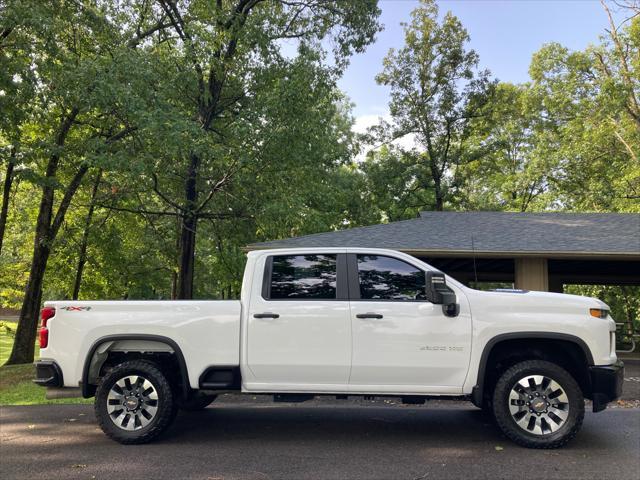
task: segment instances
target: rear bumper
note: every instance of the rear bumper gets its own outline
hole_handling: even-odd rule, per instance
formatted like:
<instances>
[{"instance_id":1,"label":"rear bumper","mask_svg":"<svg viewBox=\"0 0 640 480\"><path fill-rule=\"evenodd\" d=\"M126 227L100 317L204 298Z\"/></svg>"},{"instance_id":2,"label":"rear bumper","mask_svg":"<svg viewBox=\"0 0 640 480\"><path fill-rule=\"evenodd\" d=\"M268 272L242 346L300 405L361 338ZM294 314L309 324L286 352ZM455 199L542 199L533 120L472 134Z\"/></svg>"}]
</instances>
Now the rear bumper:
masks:
<instances>
[{"instance_id":1,"label":"rear bumper","mask_svg":"<svg viewBox=\"0 0 640 480\"><path fill-rule=\"evenodd\" d=\"M40 386L51 387L61 387L64 385L62 371L56 362L52 361L40 360L42 361L35 362L36 377L33 381Z\"/></svg>"},{"instance_id":2,"label":"rear bumper","mask_svg":"<svg viewBox=\"0 0 640 480\"><path fill-rule=\"evenodd\" d=\"M624 378L624 363L620 361L612 365L602 366L594 366L590 367L590 373L592 389L593 412L598 412L604 410L608 403L620 397L622 393L622 389Z\"/></svg>"}]
</instances>

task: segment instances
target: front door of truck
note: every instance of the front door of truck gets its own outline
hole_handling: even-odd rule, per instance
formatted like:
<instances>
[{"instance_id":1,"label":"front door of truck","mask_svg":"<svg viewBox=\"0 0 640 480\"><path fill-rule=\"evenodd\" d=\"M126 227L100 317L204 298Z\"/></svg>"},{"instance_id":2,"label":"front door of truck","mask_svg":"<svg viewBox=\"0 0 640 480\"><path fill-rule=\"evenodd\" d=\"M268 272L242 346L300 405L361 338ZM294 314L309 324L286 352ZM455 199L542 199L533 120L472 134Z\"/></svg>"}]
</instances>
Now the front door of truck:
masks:
<instances>
[{"instance_id":1,"label":"front door of truck","mask_svg":"<svg viewBox=\"0 0 640 480\"><path fill-rule=\"evenodd\" d=\"M295 390L324 391L347 386L351 362L351 331L348 296L346 286L346 255L342 253L315 254L276 255L267 257L264 266L264 278L259 293L252 294L248 315L247 362L252 378L247 379L250 389L256 391L263 388L268 391Z\"/></svg>"},{"instance_id":2,"label":"front door of truck","mask_svg":"<svg viewBox=\"0 0 640 480\"><path fill-rule=\"evenodd\" d=\"M423 269L402 259L381 255L359 254L349 254L349 267L351 294L351 314L353 341L352 370L350 380L350 391L371 391L370 386L381 386L376 391L387 391L425 393L460 393L466 376L471 352L471 319L466 298L461 290L456 291L460 312L456 317L445 316L441 305L435 305L427 301L425 295L425 273Z\"/></svg>"}]
</instances>

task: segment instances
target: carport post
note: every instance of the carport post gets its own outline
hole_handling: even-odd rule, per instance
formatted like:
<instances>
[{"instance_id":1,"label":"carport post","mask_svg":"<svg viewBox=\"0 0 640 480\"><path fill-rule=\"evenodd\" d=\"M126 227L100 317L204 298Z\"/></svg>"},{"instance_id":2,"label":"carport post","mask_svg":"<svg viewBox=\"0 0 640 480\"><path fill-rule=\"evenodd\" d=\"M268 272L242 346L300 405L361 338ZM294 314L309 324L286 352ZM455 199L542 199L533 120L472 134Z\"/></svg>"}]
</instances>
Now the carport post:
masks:
<instances>
[{"instance_id":1,"label":"carport post","mask_svg":"<svg viewBox=\"0 0 640 480\"><path fill-rule=\"evenodd\" d=\"M515 288L519 289L539 291L549 291L549 284L548 263L546 258L531 257L515 258Z\"/></svg>"}]
</instances>

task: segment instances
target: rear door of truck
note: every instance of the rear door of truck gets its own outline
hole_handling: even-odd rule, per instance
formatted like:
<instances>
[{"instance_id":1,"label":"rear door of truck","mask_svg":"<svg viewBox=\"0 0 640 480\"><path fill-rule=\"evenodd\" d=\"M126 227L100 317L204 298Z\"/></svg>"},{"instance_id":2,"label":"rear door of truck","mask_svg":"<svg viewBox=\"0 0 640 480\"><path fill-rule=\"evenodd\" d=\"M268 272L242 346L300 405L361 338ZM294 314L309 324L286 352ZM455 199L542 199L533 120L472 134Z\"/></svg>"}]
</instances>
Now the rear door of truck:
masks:
<instances>
[{"instance_id":1,"label":"rear door of truck","mask_svg":"<svg viewBox=\"0 0 640 480\"><path fill-rule=\"evenodd\" d=\"M321 391L336 386L345 388L348 383L351 364L351 325L346 282L346 255L342 253L325 253L270 255L256 262L256 276L262 279L262 284L254 283L254 292L251 296L248 314L247 364L252 374L251 390L259 389L261 384L271 391L286 390L294 386L296 390L305 389Z\"/></svg>"}]
</instances>

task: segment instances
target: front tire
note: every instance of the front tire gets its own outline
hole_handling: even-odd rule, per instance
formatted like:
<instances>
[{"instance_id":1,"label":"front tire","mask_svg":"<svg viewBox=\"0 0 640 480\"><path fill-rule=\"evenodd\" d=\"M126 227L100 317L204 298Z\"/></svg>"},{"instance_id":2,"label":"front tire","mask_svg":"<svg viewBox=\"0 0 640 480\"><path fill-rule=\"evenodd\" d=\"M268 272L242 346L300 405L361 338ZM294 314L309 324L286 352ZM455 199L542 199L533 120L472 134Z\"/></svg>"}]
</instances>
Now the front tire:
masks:
<instances>
[{"instance_id":1,"label":"front tire","mask_svg":"<svg viewBox=\"0 0 640 480\"><path fill-rule=\"evenodd\" d=\"M171 387L167 379L154 363L145 361L136 360L125 362L115 367L102 378L97 388L94 406L96 417L103 432L112 439L123 444L137 444L146 443L158 437L174 420L177 410Z\"/></svg>"},{"instance_id":2,"label":"front tire","mask_svg":"<svg viewBox=\"0 0 640 480\"><path fill-rule=\"evenodd\" d=\"M584 400L582 392L576 381L566 370L551 362L539 360L520 362L504 372L499 379L493 393L493 411L497 424L505 435L517 444L528 448L551 449L563 446L575 437L580 429L584 418Z\"/></svg>"}]
</instances>

